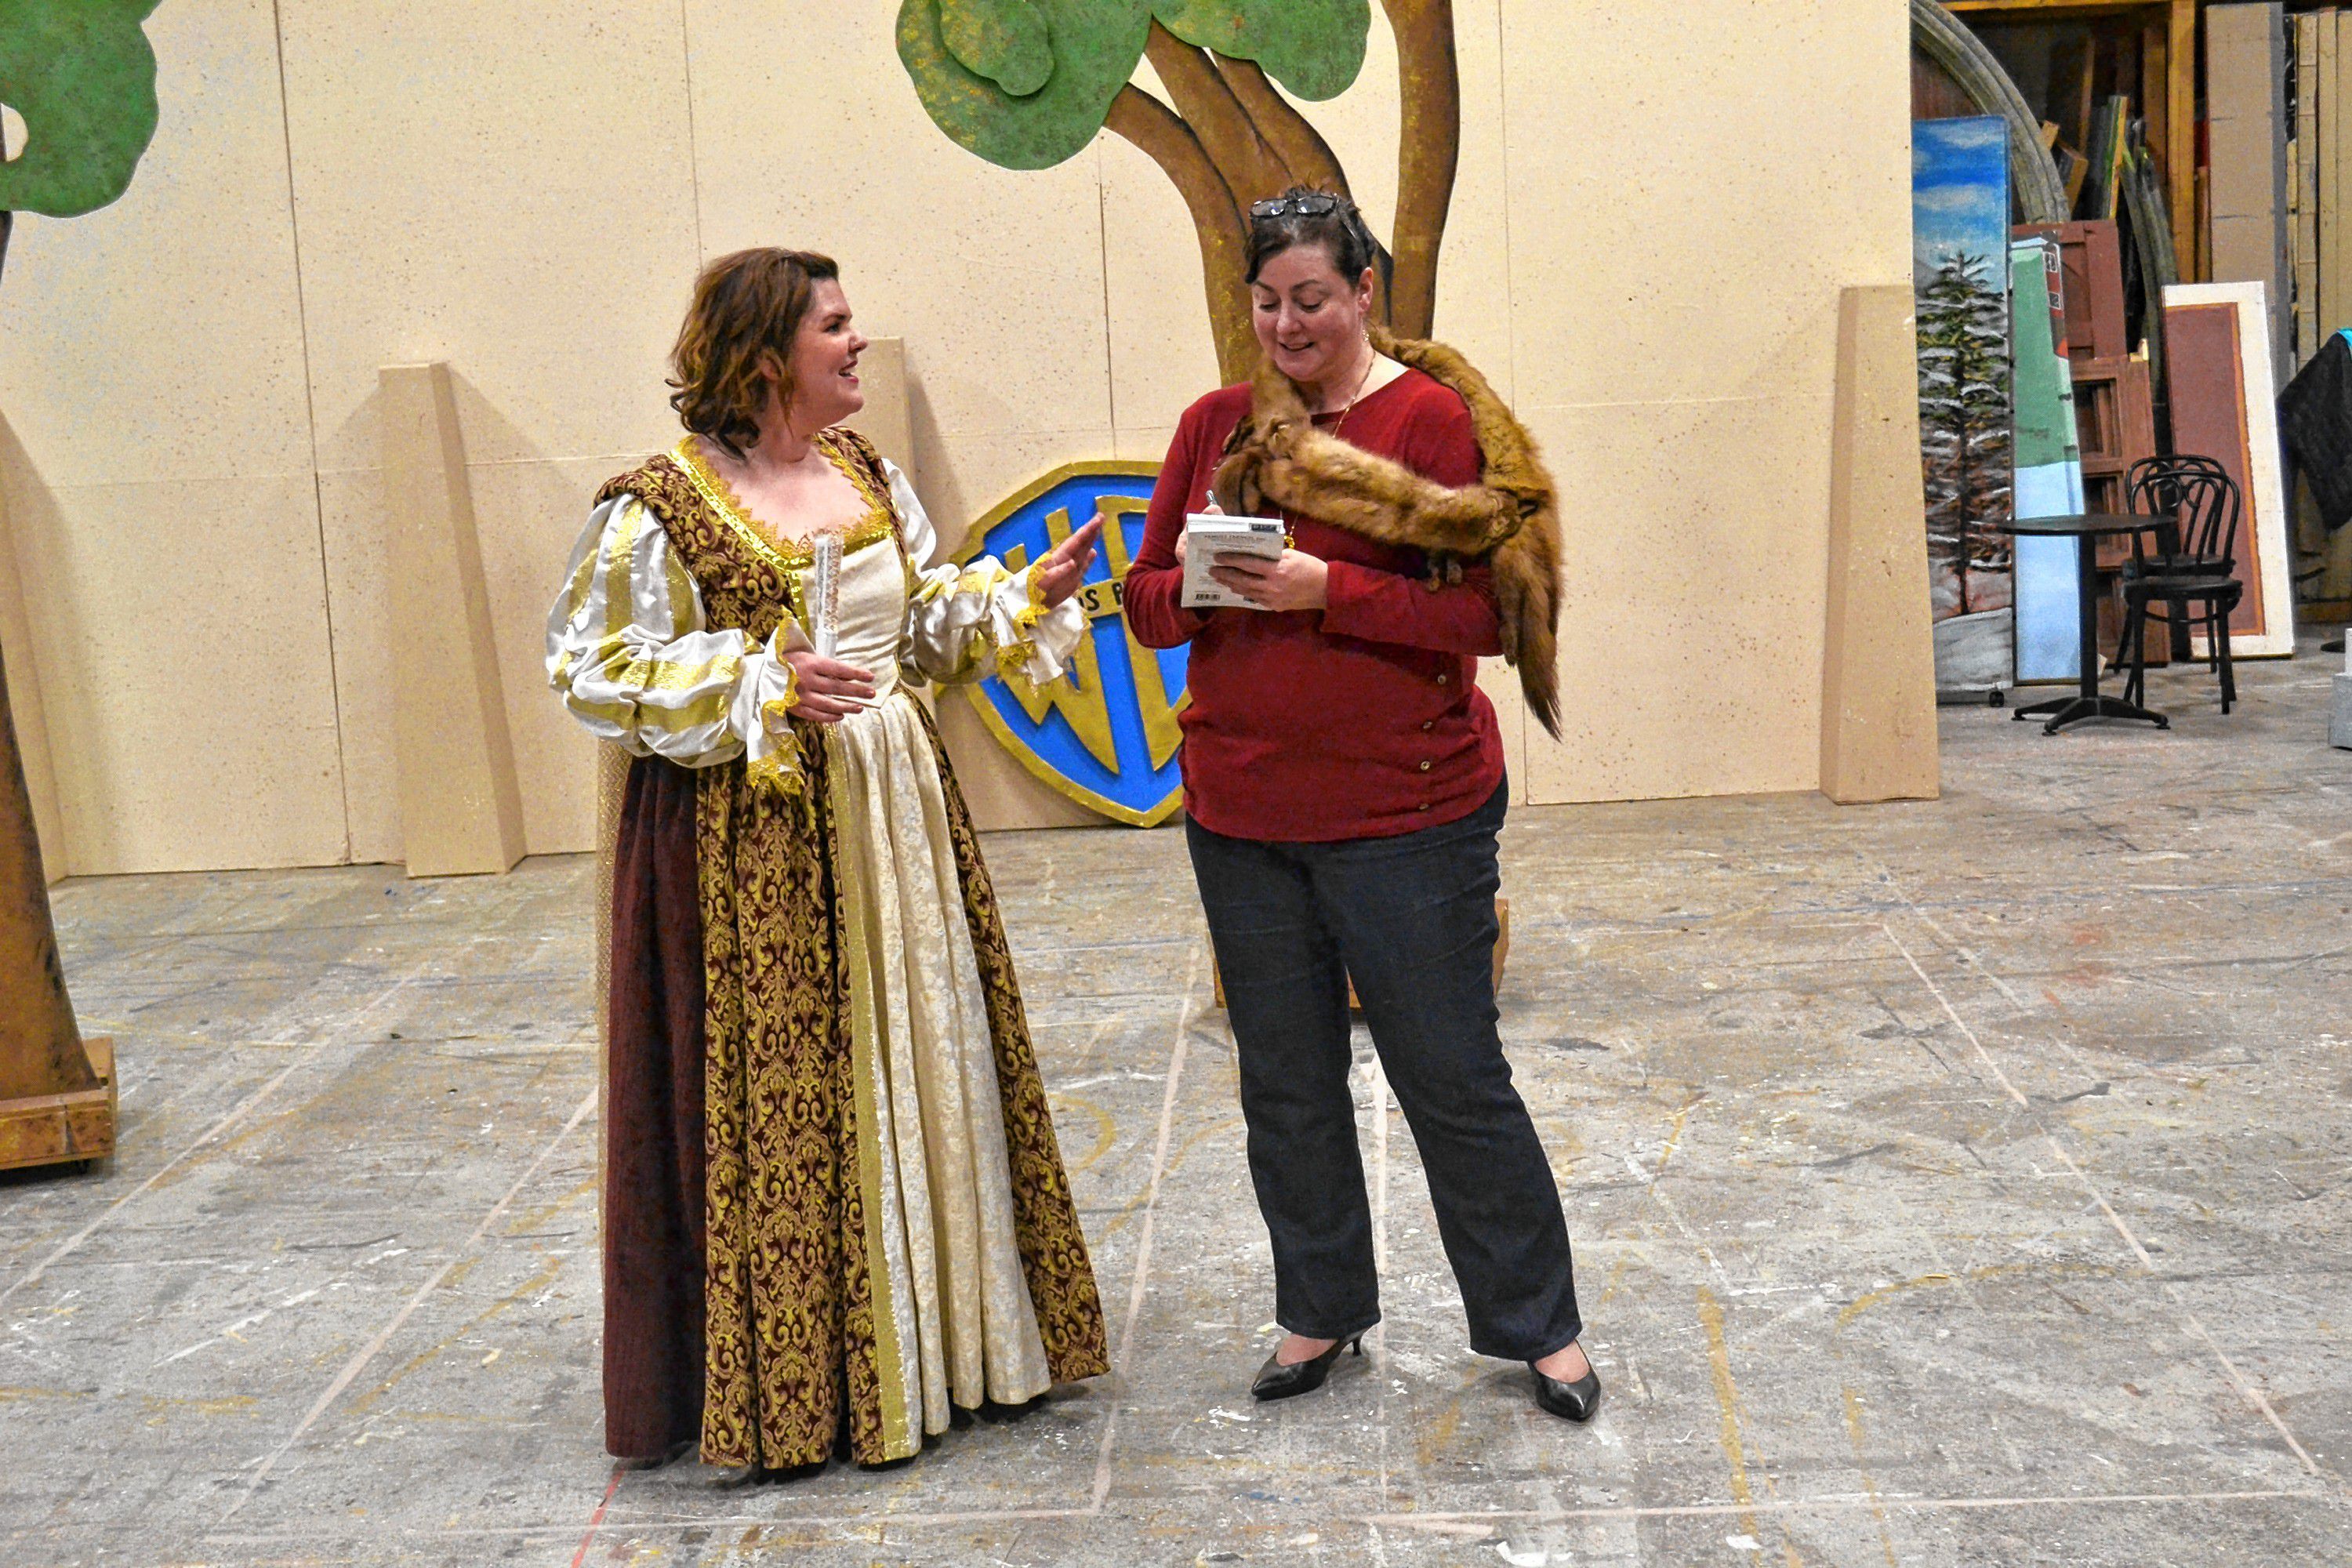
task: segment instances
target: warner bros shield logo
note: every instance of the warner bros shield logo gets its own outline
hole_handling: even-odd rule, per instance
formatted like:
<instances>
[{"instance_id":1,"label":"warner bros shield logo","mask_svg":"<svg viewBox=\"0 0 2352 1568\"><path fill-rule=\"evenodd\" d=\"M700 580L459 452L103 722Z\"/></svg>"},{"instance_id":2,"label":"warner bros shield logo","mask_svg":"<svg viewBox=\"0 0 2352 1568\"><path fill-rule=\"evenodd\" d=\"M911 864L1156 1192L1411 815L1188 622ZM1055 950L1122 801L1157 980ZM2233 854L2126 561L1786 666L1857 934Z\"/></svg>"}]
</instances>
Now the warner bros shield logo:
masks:
<instances>
[{"instance_id":1,"label":"warner bros shield logo","mask_svg":"<svg viewBox=\"0 0 2352 1568\"><path fill-rule=\"evenodd\" d=\"M1099 510L1106 527L1078 597L1090 628L1073 657L1070 678L1034 689L1015 689L994 674L960 688L987 728L1028 772L1050 787L1104 816L1135 826L1153 826L1174 814L1181 800L1179 713L1186 701L1187 647L1154 650L1140 644L1128 627L1122 609L1122 584L1140 541L1158 465L1101 460L1064 466L1026 486L974 522L955 559L960 563L988 553L1017 572L1057 545Z\"/></svg>"}]
</instances>

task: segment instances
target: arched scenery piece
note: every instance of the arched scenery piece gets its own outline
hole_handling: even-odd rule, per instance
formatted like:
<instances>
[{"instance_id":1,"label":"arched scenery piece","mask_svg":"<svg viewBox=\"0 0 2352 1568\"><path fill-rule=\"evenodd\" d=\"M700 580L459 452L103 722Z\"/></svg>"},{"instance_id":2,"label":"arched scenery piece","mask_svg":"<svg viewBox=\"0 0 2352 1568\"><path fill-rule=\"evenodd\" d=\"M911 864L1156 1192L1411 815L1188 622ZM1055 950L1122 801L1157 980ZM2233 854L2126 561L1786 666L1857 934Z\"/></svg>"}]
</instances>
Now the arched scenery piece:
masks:
<instances>
[{"instance_id":1,"label":"arched scenery piece","mask_svg":"<svg viewBox=\"0 0 2352 1568\"><path fill-rule=\"evenodd\" d=\"M1998 59L1963 23L1937 0L1909 0L1913 42L1955 81L1982 113L2001 117L2008 126L2011 178L2023 223L2063 223L2069 216L2069 205L2055 163L2042 142L2039 121Z\"/></svg>"}]
</instances>

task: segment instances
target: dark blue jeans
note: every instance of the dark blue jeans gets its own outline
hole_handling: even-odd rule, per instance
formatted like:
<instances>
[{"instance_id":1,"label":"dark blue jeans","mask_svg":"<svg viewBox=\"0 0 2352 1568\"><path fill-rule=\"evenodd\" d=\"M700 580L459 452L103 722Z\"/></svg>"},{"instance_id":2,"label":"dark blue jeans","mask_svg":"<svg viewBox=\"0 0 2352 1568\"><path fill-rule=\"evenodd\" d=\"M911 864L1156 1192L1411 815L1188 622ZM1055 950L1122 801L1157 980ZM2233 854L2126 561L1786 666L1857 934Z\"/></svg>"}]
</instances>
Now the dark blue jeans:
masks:
<instances>
[{"instance_id":1,"label":"dark blue jeans","mask_svg":"<svg viewBox=\"0 0 2352 1568\"><path fill-rule=\"evenodd\" d=\"M1275 1257L1276 1321L1308 1338L1349 1339L1381 1320L1370 1220L1348 1077L1351 1062L1347 984L1352 975L1376 1050L1423 1158L1442 1241L1462 1292L1475 1352L1505 1359L1539 1360L1580 1334L1569 1239L1554 1178L1500 1045L1490 965L1496 940L1497 834L1507 812L1505 786L1470 817L1402 836L1329 843L1265 842L1223 837L1188 822L1188 841L1235 1034L1251 1172Z\"/></svg>"}]
</instances>

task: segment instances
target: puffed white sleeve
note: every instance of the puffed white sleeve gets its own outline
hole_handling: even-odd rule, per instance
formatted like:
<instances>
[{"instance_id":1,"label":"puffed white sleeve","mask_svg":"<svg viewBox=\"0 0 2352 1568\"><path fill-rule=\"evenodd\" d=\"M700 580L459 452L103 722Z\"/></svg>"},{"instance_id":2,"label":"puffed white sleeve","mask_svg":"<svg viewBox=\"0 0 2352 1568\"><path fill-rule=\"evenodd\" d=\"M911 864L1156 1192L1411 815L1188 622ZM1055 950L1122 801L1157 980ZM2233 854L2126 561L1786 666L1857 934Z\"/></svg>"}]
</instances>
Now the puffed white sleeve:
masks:
<instances>
[{"instance_id":1,"label":"puffed white sleeve","mask_svg":"<svg viewBox=\"0 0 2352 1568\"><path fill-rule=\"evenodd\" d=\"M691 767L711 766L747 755L754 779L790 787L796 782L798 756L785 713L797 700L793 669L779 656L795 625L789 617L768 645L754 644L741 630L708 630L700 592L657 521L635 496L623 495L596 506L572 551L565 587L549 614L545 661L551 684L575 717L593 733L639 756L656 755Z\"/></svg>"},{"instance_id":2,"label":"puffed white sleeve","mask_svg":"<svg viewBox=\"0 0 2352 1568\"><path fill-rule=\"evenodd\" d=\"M981 556L962 565L933 559L940 553L937 533L906 475L886 458L884 466L903 531L902 538L919 577L910 594L905 665L915 674L949 684L978 678L992 656L998 674L1009 681L1039 687L1061 678L1087 629L1085 610L1075 597L1049 610L1040 602L1034 584L1034 563L1016 573L993 557Z\"/></svg>"}]
</instances>

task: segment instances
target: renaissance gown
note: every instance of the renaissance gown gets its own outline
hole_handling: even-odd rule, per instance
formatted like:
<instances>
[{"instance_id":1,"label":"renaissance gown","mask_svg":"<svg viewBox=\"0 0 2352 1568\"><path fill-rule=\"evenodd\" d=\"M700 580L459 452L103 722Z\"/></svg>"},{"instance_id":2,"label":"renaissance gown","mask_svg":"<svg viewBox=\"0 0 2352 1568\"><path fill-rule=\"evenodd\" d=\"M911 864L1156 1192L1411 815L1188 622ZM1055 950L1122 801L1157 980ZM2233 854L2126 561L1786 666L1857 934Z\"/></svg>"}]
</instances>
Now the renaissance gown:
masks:
<instances>
[{"instance_id":1,"label":"renaissance gown","mask_svg":"<svg viewBox=\"0 0 2352 1568\"><path fill-rule=\"evenodd\" d=\"M1009 681L1056 679L1086 626L1075 602L1046 612L1021 574L990 558L935 564L935 533L906 478L852 431L830 430L818 445L860 490L869 510L845 536L836 585L837 658L874 672L875 700L835 726L789 720L797 694L785 651L811 646L812 552L768 534L688 441L603 487L548 626L548 673L572 711L595 734L634 754L615 847L608 1026L604 1376L608 1448L622 1457L656 1458L695 1438L709 1464L786 1468L824 1461L845 1429L853 1458L869 1464L907 1457L950 1425L951 1408L1017 1404L1108 1368L1099 1296L1045 1103L998 909L961 795L913 681L971 679L992 660Z\"/></svg>"}]
</instances>

